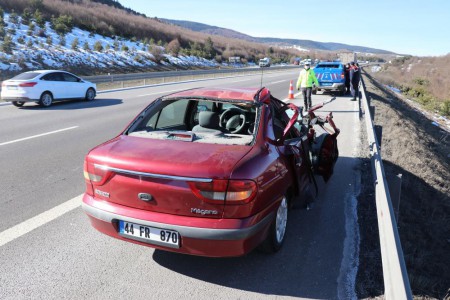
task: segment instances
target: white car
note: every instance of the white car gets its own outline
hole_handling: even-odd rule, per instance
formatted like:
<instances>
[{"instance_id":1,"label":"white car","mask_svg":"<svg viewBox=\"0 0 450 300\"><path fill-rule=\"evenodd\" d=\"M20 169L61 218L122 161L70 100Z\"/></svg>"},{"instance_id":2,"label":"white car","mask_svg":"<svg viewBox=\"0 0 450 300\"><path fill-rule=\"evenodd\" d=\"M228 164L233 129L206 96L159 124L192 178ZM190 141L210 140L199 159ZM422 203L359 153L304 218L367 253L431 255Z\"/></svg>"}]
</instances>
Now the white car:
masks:
<instances>
[{"instance_id":1,"label":"white car","mask_svg":"<svg viewBox=\"0 0 450 300\"><path fill-rule=\"evenodd\" d=\"M73 99L84 99L88 101L94 100L96 95L96 84L84 80L68 72L55 70L38 70L23 73L3 82L0 96L3 101L9 102L18 107L23 106L25 102L36 102L45 107L51 106L54 101Z\"/></svg>"}]
</instances>

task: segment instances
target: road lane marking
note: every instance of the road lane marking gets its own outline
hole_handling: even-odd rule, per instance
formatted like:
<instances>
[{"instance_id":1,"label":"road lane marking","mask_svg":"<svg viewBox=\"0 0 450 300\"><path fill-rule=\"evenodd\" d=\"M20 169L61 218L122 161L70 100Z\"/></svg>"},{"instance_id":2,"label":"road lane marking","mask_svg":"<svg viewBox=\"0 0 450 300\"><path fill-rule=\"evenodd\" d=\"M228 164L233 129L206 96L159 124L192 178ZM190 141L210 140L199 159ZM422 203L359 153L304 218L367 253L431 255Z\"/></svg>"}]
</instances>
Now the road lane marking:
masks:
<instances>
[{"instance_id":1,"label":"road lane marking","mask_svg":"<svg viewBox=\"0 0 450 300\"><path fill-rule=\"evenodd\" d=\"M74 126L72 127L66 128L49 132L32 136L19 139L14 140L12 141L0 143L0 146L2 146L10 144L27 140L39 137L48 135L65 131L77 128L80 126Z\"/></svg>"},{"instance_id":2,"label":"road lane marking","mask_svg":"<svg viewBox=\"0 0 450 300\"><path fill-rule=\"evenodd\" d=\"M281 80L279 81L266 83L269 84L276 84L281 83L289 80Z\"/></svg>"},{"instance_id":3,"label":"road lane marking","mask_svg":"<svg viewBox=\"0 0 450 300\"><path fill-rule=\"evenodd\" d=\"M52 221L68 212L73 210L81 206L82 198L83 194L82 194L70 200L48 210L19 224L12 227L0 233L0 247L26 234L35 229Z\"/></svg>"}]
</instances>

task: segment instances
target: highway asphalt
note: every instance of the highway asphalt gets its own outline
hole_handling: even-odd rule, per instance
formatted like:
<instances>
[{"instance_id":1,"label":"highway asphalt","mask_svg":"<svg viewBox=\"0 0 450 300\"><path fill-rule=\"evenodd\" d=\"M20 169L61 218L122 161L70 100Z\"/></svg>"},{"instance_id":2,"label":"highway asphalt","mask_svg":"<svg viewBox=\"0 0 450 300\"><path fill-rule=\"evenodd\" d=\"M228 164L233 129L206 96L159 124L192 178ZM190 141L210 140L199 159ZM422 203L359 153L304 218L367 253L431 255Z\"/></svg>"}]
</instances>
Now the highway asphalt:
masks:
<instances>
[{"instance_id":1,"label":"highway asphalt","mask_svg":"<svg viewBox=\"0 0 450 300\"><path fill-rule=\"evenodd\" d=\"M33 103L20 108L9 105L0 106L0 299L121 299L125 298L136 299L276 299L285 297L322 299L355 297L354 284L358 263L359 239L356 212L356 195L359 190L358 159L355 154L360 142L358 104L347 97L340 97L320 110L325 112L333 111L335 123L342 130L338 140L340 154L333 177L326 184L319 178L320 192L312 210L294 210L290 212L287 236L283 248L272 256L255 251L240 258L215 259L175 254L123 242L101 234L91 227L87 217L80 208L80 195L84 192L83 159L89 149L115 136L149 103L158 97L176 91L196 87L232 87L261 86L261 75L181 83L102 93L92 102L77 101L60 103L44 109ZM298 70L274 73L264 73L263 82L277 99L287 98L290 80L296 81ZM328 99L331 95L313 95L313 104ZM303 104L299 97L293 103Z\"/></svg>"}]
</instances>

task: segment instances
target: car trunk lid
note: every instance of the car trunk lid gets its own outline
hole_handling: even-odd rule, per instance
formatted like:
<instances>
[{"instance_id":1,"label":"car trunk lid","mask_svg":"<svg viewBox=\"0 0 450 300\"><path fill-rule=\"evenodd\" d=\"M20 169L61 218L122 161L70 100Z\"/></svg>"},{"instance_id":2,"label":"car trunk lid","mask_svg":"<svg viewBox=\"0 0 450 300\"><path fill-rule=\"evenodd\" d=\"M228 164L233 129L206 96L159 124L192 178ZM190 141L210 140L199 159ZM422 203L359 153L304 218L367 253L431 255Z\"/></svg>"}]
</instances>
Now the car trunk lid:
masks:
<instances>
[{"instance_id":1,"label":"car trunk lid","mask_svg":"<svg viewBox=\"0 0 450 300\"><path fill-rule=\"evenodd\" d=\"M216 200L206 201L197 195L193 187L193 183L207 183L216 180L227 180L237 162L250 150L252 146L210 144L170 140L157 140L132 137L123 135L94 149L87 157L88 171L103 177L98 183L93 182L93 196L107 201L139 209L178 215L216 217L222 217L224 201Z\"/></svg>"}]
</instances>

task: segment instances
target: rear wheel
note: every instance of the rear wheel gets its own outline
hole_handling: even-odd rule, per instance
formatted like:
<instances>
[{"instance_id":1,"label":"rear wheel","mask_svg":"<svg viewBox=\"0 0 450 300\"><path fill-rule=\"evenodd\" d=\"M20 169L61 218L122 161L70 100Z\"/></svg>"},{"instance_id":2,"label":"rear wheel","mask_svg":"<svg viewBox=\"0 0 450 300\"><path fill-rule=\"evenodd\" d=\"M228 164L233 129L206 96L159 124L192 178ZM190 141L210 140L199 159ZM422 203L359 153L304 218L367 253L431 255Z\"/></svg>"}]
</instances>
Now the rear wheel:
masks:
<instances>
[{"instance_id":1,"label":"rear wheel","mask_svg":"<svg viewBox=\"0 0 450 300\"><path fill-rule=\"evenodd\" d=\"M25 102L17 101L13 101L12 104L17 107L22 107L23 106Z\"/></svg>"},{"instance_id":2,"label":"rear wheel","mask_svg":"<svg viewBox=\"0 0 450 300\"><path fill-rule=\"evenodd\" d=\"M85 98L86 101L90 101L94 100L94 99L96 95L95 90L93 88L89 88L86 93Z\"/></svg>"},{"instance_id":3,"label":"rear wheel","mask_svg":"<svg viewBox=\"0 0 450 300\"><path fill-rule=\"evenodd\" d=\"M269 233L266 239L261 246L261 250L267 253L273 253L278 251L281 247L285 239L285 235L287 226L288 214L288 201L286 196L284 196L277 210L275 218L269 230Z\"/></svg>"},{"instance_id":4,"label":"rear wheel","mask_svg":"<svg viewBox=\"0 0 450 300\"><path fill-rule=\"evenodd\" d=\"M43 107L48 107L52 105L53 101L53 97L50 92L45 92L41 95L40 102L39 100L40 105L45 106Z\"/></svg>"}]
</instances>

